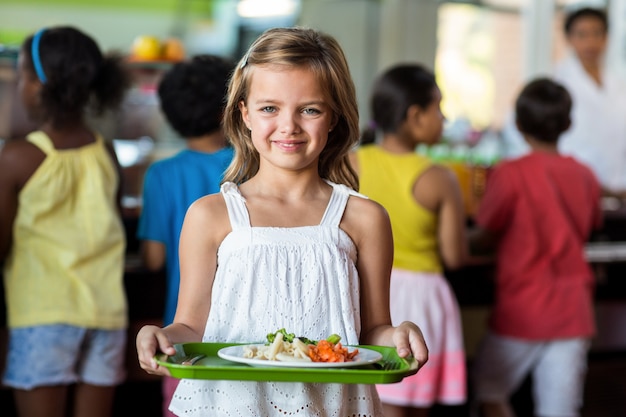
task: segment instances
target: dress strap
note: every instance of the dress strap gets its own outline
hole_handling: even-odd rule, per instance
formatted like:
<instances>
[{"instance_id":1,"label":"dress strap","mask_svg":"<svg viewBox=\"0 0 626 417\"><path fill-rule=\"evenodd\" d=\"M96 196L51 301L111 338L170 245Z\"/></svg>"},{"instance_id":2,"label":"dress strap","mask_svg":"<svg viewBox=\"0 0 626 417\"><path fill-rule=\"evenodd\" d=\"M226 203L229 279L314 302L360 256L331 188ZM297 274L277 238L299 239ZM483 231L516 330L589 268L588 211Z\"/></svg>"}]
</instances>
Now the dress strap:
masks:
<instances>
[{"instance_id":1,"label":"dress strap","mask_svg":"<svg viewBox=\"0 0 626 417\"><path fill-rule=\"evenodd\" d=\"M26 136L26 140L30 142L39 148L43 152L47 155L55 154L58 153L57 149L48 135L42 131L34 131ZM94 143L98 146L104 146L104 140L100 133L94 131L95 139ZM79 148L71 148L74 149L81 149ZM88 144L83 147L89 146Z\"/></svg>"},{"instance_id":2,"label":"dress strap","mask_svg":"<svg viewBox=\"0 0 626 417\"><path fill-rule=\"evenodd\" d=\"M226 182L221 185L220 190L225 200L231 225L232 230L244 227L250 227L250 220L246 205L245 204L245 199L241 194L236 184L232 182Z\"/></svg>"},{"instance_id":3,"label":"dress strap","mask_svg":"<svg viewBox=\"0 0 626 417\"><path fill-rule=\"evenodd\" d=\"M57 152L50 138L42 131L35 131L27 135L26 140L32 143L36 146L43 152L47 155L52 154Z\"/></svg>"},{"instance_id":4,"label":"dress strap","mask_svg":"<svg viewBox=\"0 0 626 417\"><path fill-rule=\"evenodd\" d=\"M327 180L325 181L334 188L327 207L320 224L338 227L343 216L348 200L351 195L366 198L367 197L342 184L337 184Z\"/></svg>"}]
</instances>

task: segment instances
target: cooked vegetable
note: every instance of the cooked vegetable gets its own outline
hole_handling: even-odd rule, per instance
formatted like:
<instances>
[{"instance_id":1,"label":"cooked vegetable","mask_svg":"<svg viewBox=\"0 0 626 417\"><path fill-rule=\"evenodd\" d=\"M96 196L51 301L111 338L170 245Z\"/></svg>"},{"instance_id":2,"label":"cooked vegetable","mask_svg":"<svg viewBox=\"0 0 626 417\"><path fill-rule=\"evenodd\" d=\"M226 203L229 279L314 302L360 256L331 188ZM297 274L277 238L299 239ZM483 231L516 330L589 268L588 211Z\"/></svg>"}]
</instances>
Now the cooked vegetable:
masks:
<instances>
[{"instance_id":1,"label":"cooked vegetable","mask_svg":"<svg viewBox=\"0 0 626 417\"><path fill-rule=\"evenodd\" d=\"M269 358L274 359L277 354L278 344L284 342L292 343L299 348L300 351L305 351L308 346L308 355L313 362L342 362L351 361L358 353L357 349L348 353L348 349L342 346L340 342L341 338L338 334L333 334L324 340L316 341L303 337L296 337L294 333L287 333L286 329L282 328L273 333L267 334L267 341L266 345L273 347L273 352L270 352Z\"/></svg>"},{"instance_id":2,"label":"cooked vegetable","mask_svg":"<svg viewBox=\"0 0 626 417\"><path fill-rule=\"evenodd\" d=\"M294 333L287 333L286 328L281 328L275 332L267 334L267 344L273 343L278 333L282 333L284 341L292 343L294 340L296 338L303 342L303 343L308 344L316 345L318 342L309 338L301 336L296 337ZM332 343L336 343L340 341L341 337L337 334L333 334L326 339Z\"/></svg>"},{"instance_id":3,"label":"cooked vegetable","mask_svg":"<svg viewBox=\"0 0 626 417\"><path fill-rule=\"evenodd\" d=\"M285 328L283 328L273 333L269 333L267 336L267 340L270 344L273 343L278 333L281 333L283 336L283 340L291 343L295 337L296 337L294 333L287 333Z\"/></svg>"},{"instance_id":4,"label":"cooked vegetable","mask_svg":"<svg viewBox=\"0 0 626 417\"><path fill-rule=\"evenodd\" d=\"M297 339L303 343L309 345L316 345L317 343L317 341L309 339L305 337L300 336L295 339Z\"/></svg>"},{"instance_id":5,"label":"cooked vegetable","mask_svg":"<svg viewBox=\"0 0 626 417\"><path fill-rule=\"evenodd\" d=\"M356 349L348 353L348 349L339 343L334 344L326 340L320 340L316 346L309 346L309 356L313 362L346 362L351 360L358 354L358 350Z\"/></svg>"}]
</instances>

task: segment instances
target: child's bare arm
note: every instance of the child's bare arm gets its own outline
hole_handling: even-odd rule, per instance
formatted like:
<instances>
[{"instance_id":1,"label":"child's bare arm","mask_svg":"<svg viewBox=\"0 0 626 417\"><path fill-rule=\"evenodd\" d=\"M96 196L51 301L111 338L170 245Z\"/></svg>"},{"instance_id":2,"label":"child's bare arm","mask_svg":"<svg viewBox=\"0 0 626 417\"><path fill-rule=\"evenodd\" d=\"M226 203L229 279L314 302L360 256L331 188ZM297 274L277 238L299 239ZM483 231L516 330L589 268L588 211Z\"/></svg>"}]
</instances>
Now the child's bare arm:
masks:
<instances>
[{"instance_id":1,"label":"child's bare arm","mask_svg":"<svg viewBox=\"0 0 626 417\"><path fill-rule=\"evenodd\" d=\"M437 230L437 236L439 247L439 252L443 263L447 269L456 269L466 265L468 254L468 248L466 234L465 213L460 186L457 177L451 169L441 165L433 165L418 178L413 189L413 196L418 204L436 214L438 219Z\"/></svg>"},{"instance_id":2,"label":"child's bare arm","mask_svg":"<svg viewBox=\"0 0 626 417\"><path fill-rule=\"evenodd\" d=\"M14 220L17 212L18 198L16 182L14 178L13 172L15 172L14 167L17 161L13 161L14 158L10 156L11 152L4 148L4 150L0 150L0 264L3 262L11 247L12 241L12 232Z\"/></svg>"},{"instance_id":3,"label":"child's bare arm","mask_svg":"<svg viewBox=\"0 0 626 417\"><path fill-rule=\"evenodd\" d=\"M2 263L9 252L12 245L13 235L12 237L13 226L18 208L18 195L20 191L45 158L45 154L38 148L25 140L19 139L7 141L0 149L0 264Z\"/></svg>"},{"instance_id":4,"label":"child's bare arm","mask_svg":"<svg viewBox=\"0 0 626 417\"><path fill-rule=\"evenodd\" d=\"M441 196L438 213L438 237L440 248L440 253L445 267L449 269L456 269L465 265L467 261L469 251L467 242L466 231L466 215L459 183L457 178L451 170L447 169L441 171L437 177L434 186L436 189L440 190Z\"/></svg>"},{"instance_id":5,"label":"child's bare arm","mask_svg":"<svg viewBox=\"0 0 626 417\"><path fill-rule=\"evenodd\" d=\"M165 267L166 259L166 246L161 242L150 240L142 240L140 247L140 251L142 263L144 267L151 271L158 271Z\"/></svg>"}]
</instances>

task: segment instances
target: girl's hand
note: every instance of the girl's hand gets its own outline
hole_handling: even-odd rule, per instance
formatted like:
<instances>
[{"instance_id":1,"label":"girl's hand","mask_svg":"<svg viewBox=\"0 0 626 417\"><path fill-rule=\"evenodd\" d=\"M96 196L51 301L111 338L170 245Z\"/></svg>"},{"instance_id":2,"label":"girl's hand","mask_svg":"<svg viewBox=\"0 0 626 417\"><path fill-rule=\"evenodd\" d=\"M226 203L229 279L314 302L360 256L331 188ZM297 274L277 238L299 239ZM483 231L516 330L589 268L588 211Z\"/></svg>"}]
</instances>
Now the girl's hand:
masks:
<instances>
[{"instance_id":1,"label":"girl's hand","mask_svg":"<svg viewBox=\"0 0 626 417\"><path fill-rule=\"evenodd\" d=\"M428 361L428 349L422 333L417 325L409 321L405 321L395 328L393 334L393 342L396 347L398 355L401 357L406 357L412 354L412 355L418 363L420 368Z\"/></svg>"},{"instance_id":2,"label":"girl's hand","mask_svg":"<svg viewBox=\"0 0 626 417\"><path fill-rule=\"evenodd\" d=\"M152 325L145 325L139 331L136 340L136 345L140 367L150 374L169 376L170 374L168 369L158 365L154 358L157 352L162 352L171 356L176 353L175 348L162 328Z\"/></svg>"}]
</instances>

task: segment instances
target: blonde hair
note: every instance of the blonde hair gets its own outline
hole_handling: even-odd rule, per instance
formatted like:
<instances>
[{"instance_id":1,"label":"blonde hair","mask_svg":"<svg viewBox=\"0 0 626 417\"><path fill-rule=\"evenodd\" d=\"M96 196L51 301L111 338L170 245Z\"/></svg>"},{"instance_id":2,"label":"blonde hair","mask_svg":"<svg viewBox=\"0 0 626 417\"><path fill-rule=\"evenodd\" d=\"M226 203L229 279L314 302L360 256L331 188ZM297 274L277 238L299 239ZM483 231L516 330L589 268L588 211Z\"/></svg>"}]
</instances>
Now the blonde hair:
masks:
<instances>
[{"instance_id":1,"label":"blonde hair","mask_svg":"<svg viewBox=\"0 0 626 417\"><path fill-rule=\"evenodd\" d=\"M237 66L230 80L224 117L224 130L235 150L233 159L224 176L224 181L231 181L239 184L245 182L258 172L260 158L251 141L250 132L244 123L239 108L239 103L247 100L253 66L263 65L308 68L315 74L322 87L326 99L337 119L337 123L329 134L328 141L319 158L318 172L321 177L336 183L344 184L358 191L358 178L348 159L349 152L359 141L358 108L354 86L345 56L337 41L332 37L312 29L300 28L274 28L266 31L254 42Z\"/></svg>"}]
</instances>

